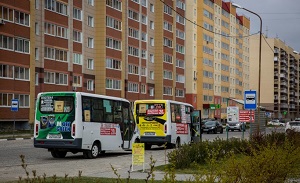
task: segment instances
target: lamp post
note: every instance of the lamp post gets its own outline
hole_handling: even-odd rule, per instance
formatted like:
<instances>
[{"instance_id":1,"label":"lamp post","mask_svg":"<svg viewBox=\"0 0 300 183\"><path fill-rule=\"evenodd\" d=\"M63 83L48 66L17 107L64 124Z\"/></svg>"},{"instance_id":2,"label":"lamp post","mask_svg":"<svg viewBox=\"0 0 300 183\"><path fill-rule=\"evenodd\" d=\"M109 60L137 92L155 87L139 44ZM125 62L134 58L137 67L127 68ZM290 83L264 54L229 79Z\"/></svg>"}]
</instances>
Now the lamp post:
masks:
<instances>
[{"instance_id":1,"label":"lamp post","mask_svg":"<svg viewBox=\"0 0 300 183\"><path fill-rule=\"evenodd\" d=\"M262 18L256 13L247 9L242 7L239 5L235 3L232 3L233 6L237 8L242 9L251 13L257 16L258 18L259 16L260 22L260 31L259 48L259 68L258 85L258 134L260 131L259 132L260 118L260 105L261 89L261 56L262 40Z\"/></svg>"}]
</instances>

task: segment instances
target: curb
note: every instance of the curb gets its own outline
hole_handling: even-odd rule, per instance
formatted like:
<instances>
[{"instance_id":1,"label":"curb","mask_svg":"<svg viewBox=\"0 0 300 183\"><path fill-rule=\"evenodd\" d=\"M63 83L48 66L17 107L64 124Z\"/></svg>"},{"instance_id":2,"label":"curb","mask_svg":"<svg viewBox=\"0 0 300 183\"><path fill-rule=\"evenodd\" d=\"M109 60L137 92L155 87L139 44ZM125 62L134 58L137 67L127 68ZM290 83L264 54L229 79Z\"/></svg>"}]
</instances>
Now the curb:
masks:
<instances>
[{"instance_id":1,"label":"curb","mask_svg":"<svg viewBox=\"0 0 300 183\"><path fill-rule=\"evenodd\" d=\"M33 139L33 137L26 137L24 138L12 138L0 139L0 141L5 141L18 140L24 140Z\"/></svg>"}]
</instances>

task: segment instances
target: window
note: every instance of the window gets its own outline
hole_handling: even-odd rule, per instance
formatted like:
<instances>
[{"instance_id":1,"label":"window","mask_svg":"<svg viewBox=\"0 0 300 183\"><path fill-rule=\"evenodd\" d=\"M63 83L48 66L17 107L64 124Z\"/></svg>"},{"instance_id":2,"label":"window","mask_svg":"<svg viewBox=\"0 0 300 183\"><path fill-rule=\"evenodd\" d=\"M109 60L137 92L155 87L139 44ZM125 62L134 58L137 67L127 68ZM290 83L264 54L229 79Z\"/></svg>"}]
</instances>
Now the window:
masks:
<instances>
[{"instance_id":1,"label":"window","mask_svg":"<svg viewBox=\"0 0 300 183\"><path fill-rule=\"evenodd\" d=\"M88 16L88 20L87 25L91 27L94 27L94 18L92 16Z\"/></svg>"},{"instance_id":2,"label":"window","mask_svg":"<svg viewBox=\"0 0 300 183\"><path fill-rule=\"evenodd\" d=\"M176 89L175 93L176 91L175 96L178 97L184 97L184 90Z\"/></svg>"},{"instance_id":3,"label":"window","mask_svg":"<svg viewBox=\"0 0 300 183\"><path fill-rule=\"evenodd\" d=\"M81 10L74 7L73 10L73 15L74 19L81 20L82 20L82 11Z\"/></svg>"},{"instance_id":4,"label":"window","mask_svg":"<svg viewBox=\"0 0 300 183\"><path fill-rule=\"evenodd\" d=\"M17 79L21 80L25 80L29 81L29 68L27 68L15 66L14 69L15 73L14 74L14 78Z\"/></svg>"},{"instance_id":5,"label":"window","mask_svg":"<svg viewBox=\"0 0 300 183\"><path fill-rule=\"evenodd\" d=\"M139 57L139 49L131 46L128 46L128 55Z\"/></svg>"},{"instance_id":6,"label":"window","mask_svg":"<svg viewBox=\"0 0 300 183\"><path fill-rule=\"evenodd\" d=\"M35 75L35 85L37 86L39 83L39 73L36 72Z\"/></svg>"},{"instance_id":7,"label":"window","mask_svg":"<svg viewBox=\"0 0 300 183\"><path fill-rule=\"evenodd\" d=\"M30 107L30 103L29 101L30 99L29 95L21 94L14 94L14 99L18 99L19 101L19 107L22 108L22 107L26 108Z\"/></svg>"},{"instance_id":8,"label":"window","mask_svg":"<svg viewBox=\"0 0 300 183\"><path fill-rule=\"evenodd\" d=\"M113 38L106 38L106 47L118 50L121 50L121 41L112 39Z\"/></svg>"},{"instance_id":9,"label":"window","mask_svg":"<svg viewBox=\"0 0 300 183\"><path fill-rule=\"evenodd\" d=\"M108 16L106 16L106 26L114 29L120 30L122 29L121 22L122 21L120 21Z\"/></svg>"},{"instance_id":10,"label":"window","mask_svg":"<svg viewBox=\"0 0 300 183\"><path fill-rule=\"evenodd\" d=\"M39 60L39 49L37 48L35 48L35 60Z\"/></svg>"},{"instance_id":11,"label":"window","mask_svg":"<svg viewBox=\"0 0 300 183\"><path fill-rule=\"evenodd\" d=\"M38 35L39 35L39 25L36 21L35 26L35 34Z\"/></svg>"},{"instance_id":12,"label":"window","mask_svg":"<svg viewBox=\"0 0 300 183\"><path fill-rule=\"evenodd\" d=\"M129 37L130 37L134 38L139 39L139 31L135 29L131 28L128 28L128 33Z\"/></svg>"},{"instance_id":13,"label":"window","mask_svg":"<svg viewBox=\"0 0 300 183\"><path fill-rule=\"evenodd\" d=\"M106 68L114 69L119 70L121 70L121 61L114 59L110 58L106 58Z\"/></svg>"},{"instance_id":14,"label":"window","mask_svg":"<svg viewBox=\"0 0 300 183\"><path fill-rule=\"evenodd\" d=\"M147 25L147 16L146 15L142 15L141 22L146 25Z\"/></svg>"},{"instance_id":15,"label":"window","mask_svg":"<svg viewBox=\"0 0 300 183\"><path fill-rule=\"evenodd\" d=\"M172 24L166 21L164 21L164 29L170 31L172 31Z\"/></svg>"},{"instance_id":16,"label":"window","mask_svg":"<svg viewBox=\"0 0 300 183\"><path fill-rule=\"evenodd\" d=\"M67 9L68 11L68 7L67 5L62 3L55 0L45 0L45 9L59 13L59 14L68 15Z\"/></svg>"},{"instance_id":17,"label":"window","mask_svg":"<svg viewBox=\"0 0 300 183\"><path fill-rule=\"evenodd\" d=\"M62 85L68 85L68 75L67 74L59 73L55 73L55 84Z\"/></svg>"},{"instance_id":18,"label":"window","mask_svg":"<svg viewBox=\"0 0 300 183\"><path fill-rule=\"evenodd\" d=\"M30 45L29 44L29 40L22 38L15 38L15 51L19 52L28 53L29 53L29 49Z\"/></svg>"},{"instance_id":19,"label":"window","mask_svg":"<svg viewBox=\"0 0 300 183\"><path fill-rule=\"evenodd\" d=\"M150 3L150 11L153 12L154 12L154 5Z\"/></svg>"},{"instance_id":20,"label":"window","mask_svg":"<svg viewBox=\"0 0 300 183\"><path fill-rule=\"evenodd\" d=\"M8 106L6 107L11 106L11 101L14 97L13 98L13 94L9 93L0 93L0 106Z\"/></svg>"},{"instance_id":21,"label":"window","mask_svg":"<svg viewBox=\"0 0 300 183\"><path fill-rule=\"evenodd\" d=\"M88 40L87 47L90 48L94 48L94 39L89 37L88 36Z\"/></svg>"},{"instance_id":22,"label":"window","mask_svg":"<svg viewBox=\"0 0 300 183\"><path fill-rule=\"evenodd\" d=\"M145 42L147 41L147 33L142 32L141 35L141 40Z\"/></svg>"},{"instance_id":23,"label":"window","mask_svg":"<svg viewBox=\"0 0 300 183\"><path fill-rule=\"evenodd\" d=\"M76 64L82 65L82 54L74 53L73 55L74 59L73 57L73 63Z\"/></svg>"},{"instance_id":24,"label":"window","mask_svg":"<svg viewBox=\"0 0 300 183\"><path fill-rule=\"evenodd\" d=\"M2 13L1 16L2 14L2 19L8 21L13 22L14 18L13 20L13 9L10 9L2 6L1 8L0 6L0 12L2 9Z\"/></svg>"},{"instance_id":25,"label":"window","mask_svg":"<svg viewBox=\"0 0 300 183\"><path fill-rule=\"evenodd\" d=\"M185 20L181 15L177 14L176 15L176 22L177 22L184 25L185 24Z\"/></svg>"},{"instance_id":26,"label":"window","mask_svg":"<svg viewBox=\"0 0 300 183\"><path fill-rule=\"evenodd\" d=\"M164 37L164 46L166 46L172 48L172 40L168 39L169 38Z\"/></svg>"},{"instance_id":27,"label":"window","mask_svg":"<svg viewBox=\"0 0 300 183\"><path fill-rule=\"evenodd\" d=\"M164 13L165 13L172 16L172 8L169 6L165 4L164 5Z\"/></svg>"},{"instance_id":28,"label":"window","mask_svg":"<svg viewBox=\"0 0 300 183\"><path fill-rule=\"evenodd\" d=\"M163 87L163 95L167 95L172 96L173 95L173 91L172 87Z\"/></svg>"},{"instance_id":29,"label":"window","mask_svg":"<svg viewBox=\"0 0 300 183\"><path fill-rule=\"evenodd\" d=\"M119 80L110 79L106 79L106 89L111 89L120 90L121 88L121 81Z\"/></svg>"},{"instance_id":30,"label":"window","mask_svg":"<svg viewBox=\"0 0 300 183\"><path fill-rule=\"evenodd\" d=\"M150 71L149 74L149 78L153 80L154 78L154 71Z\"/></svg>"},{"instance_id":31,"label":"window","mask_svg":"<svg viewBox=\"0 0 300 183\"><path fill-rule=\"evenodd\" d=\"M88 0L88 5L94 6L94 0Z\"/></svg>"},{"instance_id":32,"label":"window","mask_svg":"<svg viewBox=\"0 0 300 183\"><path fill-rule=\"evenodd\" d=\"M74 42L78 42L81 43L82 41L82 32L81 32L74 30L73 31L73 40Z\"/></svg>"},{"instance_id":33,"label":"window","mask_svg":"<svg viewBox=\"0 0 300 183\"><path fill-rule=\"evenodd\" d=\"M181 9L184 10L185 10L185 3L181 2L183 1L177 0L176 2L176 6Z\"/></svg>"},{"instance_id":34,"label":"window","mask_svg":"<svg viewBox=\"0 0 300 183\"><path fill-rule=\"evenodd\" d=\"M184 32L177 29L176 32L176 37L183 39L185 39L185 33Z\"/></svg>"},{"instance_id":35,"label":"window","mask_svg":"<svg viewBox=\"0 0 300 183\"><path fill-rule=\"evenodd\" d=\"M146 76L147 74L147 68L143 67L141 69L141 76Z\"/></svg>"},{"instance_id":36,"label":"window","mask_svg":"<svg viewBox=\"0 0 300 183\"><path fill-rule=\"evenodd\" d=\"M55 73L53 72L44 72L44 83L49 84L55 84Z\"/></svg>"},{"instance_id":37,"label":"window","mask_svg":"<svg viewBox=\"0 0 300 183\"><path fill-rule=\"evenodd\" d=\"M152 88L149 88L149 96L154 96L154 88L150 87Z\"/></svg>"},{"instance_id":38,"label":"window","mask_svg":"<svg viewBox=\"0 0 300 183\"><path fill-rule=\"evenodd\" d=\"M164 62L171 63L173 63L172 58L173 58L172 55L166 54L164 54Z\"/></svg>"},{"instance_id":39,"label":"window","mask_svg":"<svg viewBox=\"0 0 300 183\"><path fill-rule=\"evenodd\" d=\"M183 83L185 83L185 76L183 75L176 74L176 82Z\"/></svg>"},{"instance_id":40,"label":"window","mask_svg":"<svg viewBox=\"0 0 300 183\"><path fill-rule=\"evenodd\" d=\"M121 1L119 0L106 0L106 5L114 9L119 10L121 11L122 5Z\"/></svg>"},{"instance_id":41,"label":"window","mask_svg":"<svg viewBox=\"0 0 300 183\"><path fill-rule=\"evenodd\" d=\"M74 75L73 78L73 87L81 87L82 86L81 82L82 84L82 77L77 75Z\"/></svg>"},{"instance_id":42,"label":"window","mask_svg":"<svg viewBox=\"0 0 300 183\"><path fill-rule=\"evenodd\" d=\"M163 70L165 71L163 71L164 75L164 79L168 79L172 80L173 79L173 75L172 71Z\"/></svg>"},{"instance_id":43,"label":"window","mask_svg":"<svg viewBox=\"0 0 300 183\"><path fill-rule=\"evenodd\" d=\"M150 37L150 45L153 46L154 46L154 38Z\"/></svg>"},{"instance_id":44,"label":"window","mask_svg":"<svg viewBox=\"0 0 300 183\"><path fill-rule=\"evenodd\" d=\"M147 59L147 51L146 50L142 50L141 56L143 59Z\"/></svg>"},{"instance_id":45,"label":"window","mask_svg":"<svg viewBox=\"0 0 300 183\"><path fill-rule=\"evenodd\" d=\"M48 59L53 59L54 61L55 57L55 49L53 48L45 47L44 50L44 57Z\"/></svg>"},{"instance_id":46,"label":"window","mask_svg":"<svg viewBox=\"0 0 300 183\"><path fill-rule=\"evenodd\" d=\"M56 36L56 25L49 23L45 22L44 26L45 28L45 34Z\"/></svg>"},{"instance_id":47,"label":"window","mask_svg":"<svg viewBox=\"0 0 300 183\"><path fill-rule=\"evenodd\" d=\"M178 52L184 54L185 53L185 49L184 46L177 44L176 45L176 52Z\"/></svg>"},{"instance_id":48,"label":"window","mask_svg":"<svg viewBox=\"0 0 300 183\"><path fill-rule=\"evenodd\" d=\"M128 10L128 16L129 18L134 20L139 21L139 13L136 12L131 10Z\"/></svg>"},{"instance_id":49,"label":"window","mask_svg":"<svg viewBox=\"0 0 300 183\"><path fill-rule=\"evenodd\" d=\"M0 35L0 48L5 49L11 50L15 49L13 47L13 37L3 36L5 35Z\"/></svg>"},{"instance_id":50,"label":"window","mask_svg":"<svg viewBox=\"0 0 300 183\"><path fill-rule=\"evenodd\" d=\"M185 68L184 63L184 61L182 60L176 59L176 67L183 68Z\"/></svg>"},{"instance_id":51,"label":"window","mask_svg":"<svg viewBox=\"0 0 300 183\"><path fill-rule=\"evenodd\" d=\"M128 73L138 75L139 73L139 67L134 65L128 65Z\"/></svg>"},{"instance_id":52,"label":"window","mask_svg":"<svg viewBox=\"0 0 300 183\"><path fill-rule=\"evenodd\" d=\"M14 13L15 23L23 25L29 26L30 22L30 19L29 14L24 13L14 10Z\"/></svg>"},{"instance_id":53,"label":"window","mask_svg":"<svg viewBox=\"0 0 300 183\"><path fill-rule=\"evenodd\" d=\"M91 70L95 69L94 68L94 59L88 59L87 62L87 68Z\"/></svg>"},{"instance_id":54,"label":"window","mask_svg":"<svg viewBox=\"0 0 300 183\"><path fill-rule=\"evenodd\" d=\"M94 91L94 80L87 80L87 90L90 91Z\"/></svg>"},{"instance_id":55,"label":"window","mask_svg":"<svg viewBox=\"0 0 300 183\"><path fill-rule=\"evenodd\" d=\"M135 83L130 83L129 81L128 86L128 92L132 92L137 93L139 92L139 84Z\"/></svg>"},{"instance_id":56,"label":"window","mask_svg":"<svg viewBox=\"0 0 300 183\"><path fill-rule=\"evenodd\" d=\"M142 84L141 85L141 92L142 94L146 94L146 85Z\"/></svg>"},{"instance_id":57,"label":"window","mask_svg":"<svg viewBox=\"0 0 300 183\"><path fill-rule=\"evenodd\" d=\"M141 0L141 2L142 6L147 7L147 0Z\"/></svg>"},{"instance_id":58,"label":"window","mask_svg":"<svg viewBox=\"0 0 300 183\"><path fill-rule=\"evenodd\" d=\"M151 54L149 56L149 61L152 63L154 63L154 56L155 55Z\"/></svg>"},{"instance_id":59,"label":"window","mask_svg":"<svg viewBox=\"0 0 300 183\"><path fill-rule=\"evenodd\" d=\"M62 61L67 62L68 60L68 52L65 50L63 50L55 49L55 60L60 61Z\"/></svg>"},{"instance_id":60,"label":"window","mask_svg":"<svg viewBox=\"0 0 300 183\"><path fill-rule=\"evenodd\" d=\"M152 21L150 21L150 28L154 30L154 22Z\"/></svg>"},{"instance_id":61,"label":"window","mask_svg":"<svg viewBox=\"0 0 300 183\"><path fill-rule=\"evenodd\" d=\"M57 32L56 36L59 37L64 38L68 38L67 32L68 34L68 29L64 27L58 26L57 27Z\"/></svg>"}]
</instances>

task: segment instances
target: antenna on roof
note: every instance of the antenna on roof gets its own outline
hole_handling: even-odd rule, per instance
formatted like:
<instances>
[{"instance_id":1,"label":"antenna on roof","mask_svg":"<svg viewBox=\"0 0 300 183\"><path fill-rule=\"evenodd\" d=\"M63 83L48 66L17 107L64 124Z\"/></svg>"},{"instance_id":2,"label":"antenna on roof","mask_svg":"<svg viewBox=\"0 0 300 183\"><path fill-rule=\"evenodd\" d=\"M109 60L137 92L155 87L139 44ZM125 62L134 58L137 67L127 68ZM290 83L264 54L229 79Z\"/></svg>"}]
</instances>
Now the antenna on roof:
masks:
<instances>
[{"instance_id":1,"label":"antenna on roof","mask_svg":"<svg viewBox=\"0 0 300 183\"><path fill-rule=\"evenodd\" d=\"M266 38L268 38L268 26L266 26Z\"/></svg>"}]
</instances>

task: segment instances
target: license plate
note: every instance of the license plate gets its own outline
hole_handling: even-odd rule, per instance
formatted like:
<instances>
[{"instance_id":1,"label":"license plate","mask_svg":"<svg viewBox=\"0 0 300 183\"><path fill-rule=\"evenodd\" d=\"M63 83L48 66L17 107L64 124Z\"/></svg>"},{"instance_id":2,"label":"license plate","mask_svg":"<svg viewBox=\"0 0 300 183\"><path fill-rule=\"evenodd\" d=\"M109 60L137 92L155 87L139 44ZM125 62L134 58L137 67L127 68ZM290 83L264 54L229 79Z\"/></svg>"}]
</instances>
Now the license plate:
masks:
<instances>
[{"instance_id":1,"label":"license plate","mask_svg":"<svg viewBox=\"0 0 300 183\"><path fill-rule=\"evenodd\" d=\"M62 135L61 137L61 134L49 134L48 137L48 139L61 139Z\"/></svg>"},{"instance_id":2,"label":"license plate","mask_svg":"<svg viewBox=\"0 0 300 183\"><path fill-rule=\"evenodd\" d=\"M155 132L145 132L144 135L146 135L155 136Z\"/></svg>"}]
</instances>

